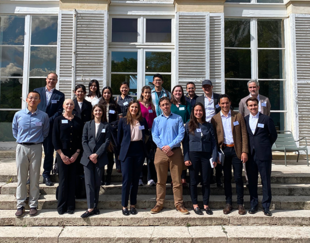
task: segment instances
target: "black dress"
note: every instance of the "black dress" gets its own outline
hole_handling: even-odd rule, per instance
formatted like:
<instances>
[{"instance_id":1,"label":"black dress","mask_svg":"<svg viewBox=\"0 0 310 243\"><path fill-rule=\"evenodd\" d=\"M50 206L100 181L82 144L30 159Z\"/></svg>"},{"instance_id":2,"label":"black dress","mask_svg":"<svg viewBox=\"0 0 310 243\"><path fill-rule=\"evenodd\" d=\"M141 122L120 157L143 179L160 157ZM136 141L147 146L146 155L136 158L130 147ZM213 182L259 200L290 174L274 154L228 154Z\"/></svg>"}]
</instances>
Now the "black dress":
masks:
<instances>
[{"instance_id":1,"label":"black dress","mask_svg":"<svg viewBox=\"0 0 310 243\"><path fill-rule=\"evenodd\" d=\"M70 158L78 149L81 150L82 146L82 137L83 123L81 119L75 116L71 121L67 119L63 116L60 116L55 119L54 123L53 132L53 144L56 150L61 149L64 155L68 156ZM69 210L75 210L75 182L77 165L79 165L79 161L80 155L74 163L67 165L63 162L59 154L57 152L57 161L59 168L59 180L58 197L58 201L57 210L59 214L63 214Z\"/></svg>"}]
</instances>

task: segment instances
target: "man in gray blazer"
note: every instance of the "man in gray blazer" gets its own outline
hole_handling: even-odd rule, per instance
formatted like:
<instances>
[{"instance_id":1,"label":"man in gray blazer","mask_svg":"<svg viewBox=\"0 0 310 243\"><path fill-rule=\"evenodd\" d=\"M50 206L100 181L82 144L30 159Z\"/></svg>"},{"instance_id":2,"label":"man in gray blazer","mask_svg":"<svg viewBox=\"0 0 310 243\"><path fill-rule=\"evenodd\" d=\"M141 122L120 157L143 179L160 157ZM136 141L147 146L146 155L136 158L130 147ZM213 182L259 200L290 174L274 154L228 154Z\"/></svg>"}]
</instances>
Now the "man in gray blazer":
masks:
<instances>
[{"instance_id":1,"label":"man in gray blazer","mask_svg":"<svg viewBox=\"0 0 310 243\"><path fill-rule=\"evenodd\" d=\"M247 108L246 101L249 97L253 97L258 99L259 102L258 109L259 112L265 115L270 116L270 113L271 105L269 100L268 97L262 96L264 95L259 94L259 87L260 89L259 82L256 80L249 80L247 84L249 92L250 93L249 96L247 96L241 99L239 103L239 113L241 113L244 117L250 114L249 110Z\"/></svg>"}]
</instances>

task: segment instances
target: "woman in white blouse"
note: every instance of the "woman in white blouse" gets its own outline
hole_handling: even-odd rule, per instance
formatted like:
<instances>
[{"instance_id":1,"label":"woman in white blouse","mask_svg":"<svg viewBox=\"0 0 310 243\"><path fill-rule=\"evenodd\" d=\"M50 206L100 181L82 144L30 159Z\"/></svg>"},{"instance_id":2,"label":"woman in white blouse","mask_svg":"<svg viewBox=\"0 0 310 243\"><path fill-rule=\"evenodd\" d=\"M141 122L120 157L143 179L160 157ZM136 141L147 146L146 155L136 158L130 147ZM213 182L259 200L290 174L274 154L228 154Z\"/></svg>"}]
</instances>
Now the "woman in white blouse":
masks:
<instances>
[{"instance_id":1,"label":"woman in white blouse","mask_svg":"<svg viewBox=\"0 0 310 243\"><path fill-rule=\"evenodd\" d=\"M94 79L89 82L89 92L87 96L84 98L91 103L94 108L94 105L98 104L101 97L100 92L99 86L99 82L96 80Z\"/></svg>"}]
</instances>

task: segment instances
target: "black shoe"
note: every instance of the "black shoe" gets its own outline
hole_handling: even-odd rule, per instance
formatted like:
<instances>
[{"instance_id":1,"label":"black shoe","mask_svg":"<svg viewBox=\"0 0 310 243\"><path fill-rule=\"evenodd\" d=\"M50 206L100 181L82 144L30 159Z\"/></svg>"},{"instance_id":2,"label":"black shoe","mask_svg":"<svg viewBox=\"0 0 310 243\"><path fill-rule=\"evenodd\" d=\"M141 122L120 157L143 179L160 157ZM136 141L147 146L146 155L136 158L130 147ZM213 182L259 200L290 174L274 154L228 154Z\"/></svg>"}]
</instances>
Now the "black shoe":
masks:
<instances>
[{"instance_id":1,"label":"black shoe","mask_svg":"<svg viewBox=\"0 0 310 243\"><path fill-rule=\"evenodd\" d=\"M50 177L47 177L43 178L43 183L47 184L45 185L48 186L52 186L55 184L51 181Z\"/></svg>"},{"instance_id":2,"label":"black shoe","mask_svg":"<svg viewBox=\"0 0 310 243\"><path fill-rule=\"evenodd\" d=\"M255 214L257 211L258 210L257 207L251 207L249 211L248 210L249 214Z\"/></svg>"},{"instance_id":3,"label":"black shoe","mask_svg":"<svg viewBox=\"0 0 310 243\"><path fill-rule=\"evenodd\" d=\"M100 214L100 210L98 208L94 208L94 210L93 210L95 215L99 215Z\"/></svg>"},{"instance_id":4,"label":"black shoe","mask_svg":"<svg viewBox=\"0 0 310 243\"><path fill-rule=\"evenodd\" d=\"M67 210L67 213L70 214L74 214L74 210Z\"/></svg>"},{"instance_id":5,"label":"black shoe","mask_svg":"<svg viewBox=\"0 0 310 243\"><path fill-rule=\"evenodd\" d=\"M130 207L130 214L136 215L137 213L137 211L135 207Z\"/></svg>"},{"instance_id":6,"label":"black shoe","mask_svg":"<svg viewBox=\"0 0 310 243\"><path fill-rule=\"evenodd\" d=\"M122 211L123 215L127 216L131 215L130 214L128 210L128 208L123 208Z\"/></svg>"},{"instance_id":7,"label":"black shoe","mask_svg":"<svg viewBox=\"0 0 310 243\"><path fill-rule=\"evenodd\" d=\"M199 207L197 207L193 209L196 214L199 215L203 215L203 213Z\"/></svg>"},{"instance_id":8,"label":"black shoe","mask_svg":"<svg viewBox=\"0 0 310 243\"><path fill-rule=\"evenodd\" d=\"M272 214L270 210L266 208L267 209L263 209L264 215L267 216L272 216Z\"/></svg>"},{"instance_id":9,"label":"black shoe","mask_svg":"<svg viewBox=\"0 0 310 243\"><path fill-rule=\"evenodd\" d=\"M95 214L94 209L90 212L88 210L80 216L82 217L80 218L86 218L91 216Z\"/></svg>"},{"instance_id":10,"label":"black shoe","mask_svg":"<svg viewBox=\"0 0 310 243\"><path fill-rule=\"evenodd\" d=\"M205 210L207 215L213 215L213 211L208 207L203 210Z\"/></svg>"}]
</instances>

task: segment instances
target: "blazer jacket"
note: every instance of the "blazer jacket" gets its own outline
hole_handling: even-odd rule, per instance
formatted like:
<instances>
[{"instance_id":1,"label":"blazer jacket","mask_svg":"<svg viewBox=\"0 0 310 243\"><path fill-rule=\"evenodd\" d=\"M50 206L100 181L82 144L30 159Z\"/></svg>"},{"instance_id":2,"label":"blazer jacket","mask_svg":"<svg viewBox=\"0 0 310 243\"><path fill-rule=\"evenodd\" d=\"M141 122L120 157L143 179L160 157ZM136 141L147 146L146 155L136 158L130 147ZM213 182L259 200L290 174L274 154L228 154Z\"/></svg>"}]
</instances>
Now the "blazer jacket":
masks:
<instances>
[{"instance_id":1,"label":"blazer jacket","mask_svg":"<svg viewBox=\"0 0 310 243\"><path fill-rule=\"evenodd\" d=\"M130 146L131 138L131 131L130 124L127 124L127 119L122 117L119 121L118 126L117 138L117 142L119 149L119 159L120 161L124 161L128 152ZM147 122L144 117L140 123L140 126L144 126L144 130L143 128L142 133L143 149L146 156L147 155L146 144L146 135L150 135L148 133L148 127Z\"/></svg>"},{"instance_id":2,"label":"blazer jacket","mask_svg":"<svg viewBox=\"0 0 310 243\"><path fill-rule=\"evenodd\" d=\"M50 119L50 124L52 124L53 123L55 118L61 115L63 111L63 104L65 97L65 95L61 92L55 89L54 90L52 94L48 104L46 102L46 96L45 87L42 87L34 89L34 91L37 91L40 95L41 102L39 103L38 108L38 109L43 111L47 113Z\"/></svg>"},{"instance_id":3,"label":"blazer jacket","mask_svg":"<svg viewBox=\"0 0 310 243\"><path fill-rule=\"evenodd\" d=\"M202 130L200 131L202 132L196 130L195 128L194 134L189 131L189 123L186 123L185 130L185 135L183 141L184 162L185 161L191 160L189 158L189 152L212 152L212 155L213 161L217 161L217 152L218 154L217 146L216 137L213 126L209 123L206 122L202 124L199 124L198 129ZM202 133L203 136L201 136L201 132Z\"/></svg>"},{"instance_id":4,"label":"blazer jacket","mask_svg":"<svg viewBox=\"0 0 310 243\"><path fill-rule=\"evenodd\" d=\"M244 153L249 153L248 148L248 139L245 121L243 117L240 113L235 112L231 110L231 126L233 135L234 145L235 151L238 158L241 159L241 154ZM219 113L212 117L211 122L214 127L217 137L218 147L221 148L224 142L224 131L221 117L221 113ZM233 122L238 121L239 125L234 126Z\"/></svg>"},{"instance_id":5,"label":"blazer jacket","mask_svg":"<svg viewBox=\"0 0 310 243\"><path fill-rule=\"evenodd\" d=\"M256 129L254 134L253 134L251 129L249 123L250 116L249 115L245 117L246 126L247 130L249 145L249 152L251 156L255 151L256 157L259 160L272 160L272 146L275 141L276 141L277 137L277 133L273 120L269 116L259 113L258 123L257 124Z\"/></svg>"},{"instance_id":6,"label":"blazer jacket","mask_svg":"<svg viewBox=\"0 0 310 243\"><path fill-rule=\"evenodd\" d=\"M108 162L107 150L110 142L111 133L111 129L109 124L107 123L103 123L101 122L98 128L97 136L95 136L95 122L96 121L93 120L86 122L83 129L82 142L83 150L83 154L81 160L81 164L82 164L87 167L88 163L93 163L89 160L89 156L94 153L98 154L97 163L100 168L104 166L109 163Z\"/></svg>"},{"instance_id":7,"label":"blazer jacket","mask_svg":"<svg viewBox=\"0 0 310 243\"><path fill-rule=\"evenodd\" d=\"M219 98L220 95L216 93L213 93L214 105L215 113L217 114L221 109L219 105L218 106ZM204 94L201 96L197 97L196 102L196 104L199 103L199 102L203 104L204 107L205 105L205 94Z\"/></svg>"},{"instance_id":8,"label":"blazer jacket","mask_svg":"<svg viewBox=\"0 0 310 243\"><path fill-rule=\"evenodd\" d=\"M74 105L75 105L74 109L72 113L76 116L80 118L83 122L84 125L86 122L91 120L92 106L91 102L88 101L84 99L83 101L82 108L81 110L80 107L76 98L72 101L74 101Z\"/></svg>"},{"instance_id":9,"label":"blazer jacket","mask_svg":"<svg viewBox=\"0 0 310 243\"><path fill-rule=\"evenodd\" d=\"M265 115L270 116L270 113L271 105L269 100L268 97L262 96L264 95L259 94L259 96L261 104L261 113ZM243 98L242 98L239 103L239 113L241 113L244 117L250 114L249 110L247 109L246 100L251 96L247 96Z\"/></svg>"}]
</instances>

